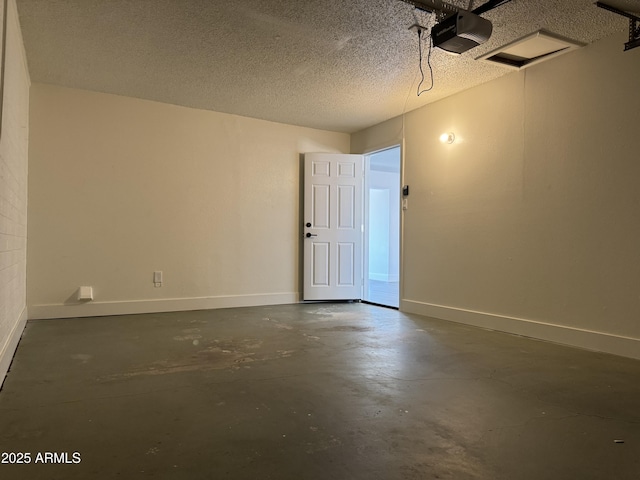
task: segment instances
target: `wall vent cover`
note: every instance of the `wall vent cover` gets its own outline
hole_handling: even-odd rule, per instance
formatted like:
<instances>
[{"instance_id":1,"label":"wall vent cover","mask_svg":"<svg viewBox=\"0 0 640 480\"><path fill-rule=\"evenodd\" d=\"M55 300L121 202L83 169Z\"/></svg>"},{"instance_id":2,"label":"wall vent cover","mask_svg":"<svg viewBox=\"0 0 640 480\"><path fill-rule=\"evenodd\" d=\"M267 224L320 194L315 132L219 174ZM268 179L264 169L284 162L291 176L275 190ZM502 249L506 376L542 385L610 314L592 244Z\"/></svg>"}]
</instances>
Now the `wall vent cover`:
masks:
<instances>
[{"instance_id":1,"label":"wall vent cover","mask_svg":"<svg viewBox=\"0 0 640 480\"><path fill-rule=\"evenodd\" d=\"M540 30L531 34L519 39L477 58L476 60L484 60L517 70L533 65L584 46L583 43L560 36L544 30Z\"/></svg>"}]
</instances>

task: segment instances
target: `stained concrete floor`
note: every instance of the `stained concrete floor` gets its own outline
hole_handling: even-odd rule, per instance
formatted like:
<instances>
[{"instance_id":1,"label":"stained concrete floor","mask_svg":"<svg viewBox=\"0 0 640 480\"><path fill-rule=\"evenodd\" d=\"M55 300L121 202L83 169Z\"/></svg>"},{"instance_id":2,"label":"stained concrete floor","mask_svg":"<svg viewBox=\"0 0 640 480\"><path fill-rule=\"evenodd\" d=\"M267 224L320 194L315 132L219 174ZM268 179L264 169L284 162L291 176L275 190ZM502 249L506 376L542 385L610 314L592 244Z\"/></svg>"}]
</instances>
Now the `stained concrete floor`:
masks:
<instances>
[{"instance_id":1,"label":"stained concrete floor","mask_svg":"<svg viewBox=\"0 0 640 480\"><path fill-rule=\"evenodd\" d=\"M176 313L29 322L0 396L0 452L30 452L33 462L26 465L0 464L0 479L110 479L117 478L204 479L533 479L640 479L640 362L435 320L362 304L312 304ZM69 464L34 463L38 452L68 453Z\"/></svg>"}]
</instances>

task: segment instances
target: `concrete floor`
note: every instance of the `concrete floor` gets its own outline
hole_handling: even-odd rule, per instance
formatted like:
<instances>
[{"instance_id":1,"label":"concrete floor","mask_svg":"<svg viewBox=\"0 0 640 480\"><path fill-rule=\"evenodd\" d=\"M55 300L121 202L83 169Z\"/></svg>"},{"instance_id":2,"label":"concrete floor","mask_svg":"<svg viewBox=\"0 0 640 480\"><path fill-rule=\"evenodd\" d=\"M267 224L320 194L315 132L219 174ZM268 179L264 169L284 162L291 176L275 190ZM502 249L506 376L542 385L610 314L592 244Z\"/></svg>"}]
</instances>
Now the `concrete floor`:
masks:
<instances>
[{"instance_id":1,"label":"concrete floor","mask_svg":"<svg viewBox=\"0 0 640 480\"><path fill-rule=\"evenodd\" d=\"M148 478L173 479L510 479L640 479L640 362L472 328L362 304L312 304L178 313L29 322L0 396L0 452L31 452L31 465L0 465L0 476L3 480ZM35 464L37 453L79 453L80 464Z\"/></svg>"}]
</instances>

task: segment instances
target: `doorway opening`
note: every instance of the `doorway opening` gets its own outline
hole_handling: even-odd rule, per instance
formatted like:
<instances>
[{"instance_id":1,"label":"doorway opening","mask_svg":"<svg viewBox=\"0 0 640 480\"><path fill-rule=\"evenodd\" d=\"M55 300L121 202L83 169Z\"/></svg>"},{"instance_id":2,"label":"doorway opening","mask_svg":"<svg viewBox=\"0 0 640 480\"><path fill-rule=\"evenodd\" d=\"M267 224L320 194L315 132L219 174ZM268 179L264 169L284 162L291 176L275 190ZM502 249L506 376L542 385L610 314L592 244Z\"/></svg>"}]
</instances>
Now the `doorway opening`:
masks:
<instances>
[{"instance_id":1,"label":"doorway opening","mask_svg":"<svg viewBox=\"0 0 640 480\"><path fill-rule=\"evenodd\" d=\"M364 211L365 215L364 250L364 283L363 300L370 303L399 309L400 291L399 287L400 273L400 224L401 180L401 155L400 146L390 148L365 156L365 200Z\"/></svg>"}]
</instances>

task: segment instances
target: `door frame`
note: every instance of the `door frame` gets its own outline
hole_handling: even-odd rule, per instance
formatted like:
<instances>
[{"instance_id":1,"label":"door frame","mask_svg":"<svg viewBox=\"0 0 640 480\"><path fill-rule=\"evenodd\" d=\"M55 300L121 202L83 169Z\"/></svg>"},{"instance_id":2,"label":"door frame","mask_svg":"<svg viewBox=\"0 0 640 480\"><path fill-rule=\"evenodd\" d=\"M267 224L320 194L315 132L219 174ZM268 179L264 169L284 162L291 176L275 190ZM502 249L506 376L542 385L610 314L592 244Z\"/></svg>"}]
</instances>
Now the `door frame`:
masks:
<instances>
[{"instance_id":1,"label":"door frame","mask_svg":"<svg viewBox=\"0 0 640 480\"><path fill-rule=\"evenodd\" d=\"M363 247L362 251L363 281L362 294L363 302L372 303L367 301L368 293L369 251L369 200L370 162L370 157L375 154L388 150L399 148L400 164L400 170L398 190L401 196L399 204L399 236L398 255L399 277L399 287L398 310L402 310L402 301L404 291L403 270L404 218L403 201L405 197L402 197L402 188L404 184L404 149L402 143L392 143L390 145L363 153L364 159L364 166L365 172L363 190Z\"/></svg>"}]
</instances>

